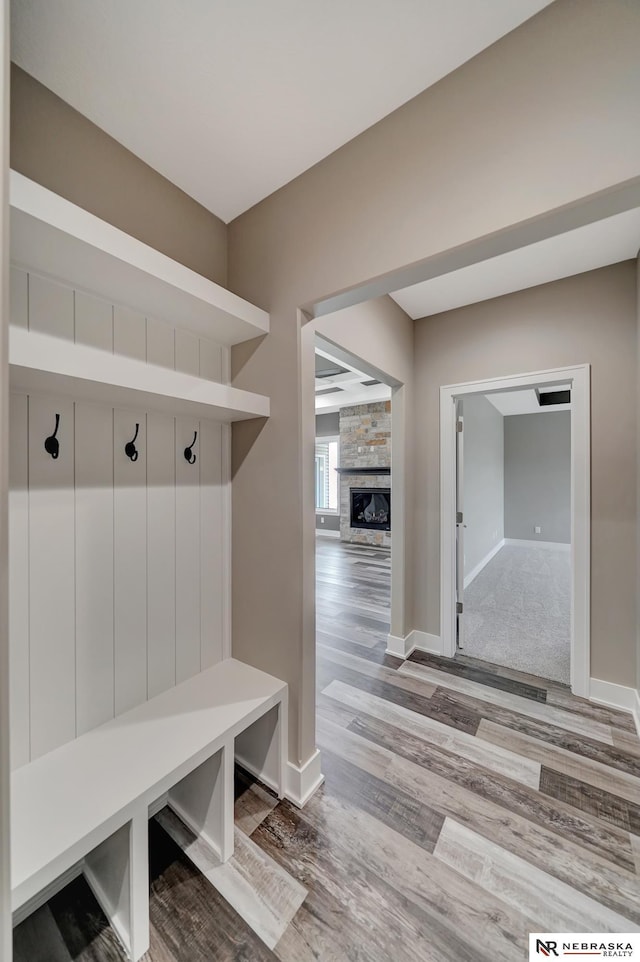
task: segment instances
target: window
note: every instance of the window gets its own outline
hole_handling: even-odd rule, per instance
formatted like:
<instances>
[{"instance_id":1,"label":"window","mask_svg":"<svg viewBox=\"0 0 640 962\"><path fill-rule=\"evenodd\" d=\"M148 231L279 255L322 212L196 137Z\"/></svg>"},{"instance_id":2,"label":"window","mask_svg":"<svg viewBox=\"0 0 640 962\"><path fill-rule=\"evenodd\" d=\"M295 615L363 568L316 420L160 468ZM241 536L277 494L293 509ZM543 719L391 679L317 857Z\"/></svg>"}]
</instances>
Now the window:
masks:
<instances>
[{"instance_id":1,"label":"window","mask_svg":"<svg viewBox=\"0 0 640 962\"><path fill-rule=\"evenodd\" d=\"M315 448L315 477L316 509L338 513L338 474L336 470L338 466L338 438L317 438Z\"/></svg>"}]
</instances>

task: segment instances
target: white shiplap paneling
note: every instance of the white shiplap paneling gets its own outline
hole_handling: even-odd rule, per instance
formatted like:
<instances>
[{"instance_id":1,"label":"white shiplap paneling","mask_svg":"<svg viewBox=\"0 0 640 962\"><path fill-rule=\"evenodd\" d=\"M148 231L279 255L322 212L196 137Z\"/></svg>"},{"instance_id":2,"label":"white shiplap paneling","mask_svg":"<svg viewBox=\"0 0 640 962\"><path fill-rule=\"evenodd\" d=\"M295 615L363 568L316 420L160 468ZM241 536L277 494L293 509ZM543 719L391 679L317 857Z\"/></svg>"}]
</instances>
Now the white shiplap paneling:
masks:
<instances>
[{"instance_id":1,"label":"white shiplap paneling","mask_svg":"<svg viewBox=\"0 0 640 962\"><path fill-rule=\"evenodd\" d=\"M197 336L188 331L180 329L176 329L175 334L175 369L181 372L198 376L200 371L199 350L199 340Z\"/></svg>"},{"instance_id":2,"label":"white shiplap paneling","mask_svg":"<svg viewBox=\"0 0 640 962\"><path fill-rule=\"evenodd\" d=\"M68 399L32 396L29 402L29 498L30 696L31 759L36 758L76 736L75 627L74 404ZM57 436L59 443L59 457L55 460L44 450L44 440L54 431L56 413L61 416Z\"/></svg>"},{"instance_id":3,"label":"white shiplap paneling","mask_svg":"<svg viewBox=\"0 0 640 962\"><path fill-rule=\"evenodd\" d=\"M115 713L120 714L147 699L147 546L146 419L141 413L116 409L114 415L114 600L115 622ZM130 460L125 453L125 446L135 435L137 423L138 433L135 443L138 453L137 461Z\"/></svg>"},{"instance_id":4,"label":"white shiplap paneling","mask_svg":"<svg viewBox=\"0 0 640 962\"><path fill-rule=\"evenodd\" d=\"M10 270L10 324L24 328L28 328L28 276L26 272L12 266Z\"/></svg>"},{"instance_id":5,"label":"white shiplap paneling","mask_svg":"<svg viewBox=\"0 0 640 962\"><path fill-rule=\"evenodd\" d=\"M182 681L201 671L200 602L200 473L202 438L199 420L179 417L176 421L176 636L180 641L176 654L176 682ZM192 443L196 431L198 436L192 450L196 461L191 465L185 460L184 449Z\"/></svg>"},{"instance_id":6,"label":"white shiplap paneling","mask_svg":"<svg viewBox=\"0 0 640 962\"><path fill-rule=\"evenodd\" d=\"M175 419L159 414L148 413L147 418L147 494L148 598L148 696L152 697L175 685L176 673L176 524L175 453Z\"/></svg>"},{"instance_id":7,"label":"white shiplap paneling","mask_svg":"<svg viewBox=\"0 0 640 962\"><path fill-rule=\"evenodd\" d=\"M146 320L144 316L120 306L115 306L113 319L114 329L114 353L140 360L146 360Z\"/></svg>"},{"instance_id":8,"label":"white shiplap paneling","mask_svg":"<svg viewBox=\"0 0 640 962\"><path fill-rule=\"evenodd\" d=\"M28 397L16 394L11 396L10 414L9 470L10 480L9 507L9 589L11 601L9 615L11 715L11 763L13 769L28 763L30 756L29 678L29 506L28 483Z\"/></svg>"},{"instance_id":9,"label":"white shiplap paneling","mask_svg":"<svg viewBox=\"0 0 640 962\"><path fill-rule=\"evenodd\" d=\"M81 291L75 291L75 342L108 351L113 351L113 306L107 302Z\"/></svg>"},{"instance_id":10,"label":"white shiplap paneling","mask_svg":"<svg viewBox=\"0 0 640 962\"><path fill-rule=\"evenodd\" d=\"M73 341L74 337L74 293L72 289L51 280L34 275L30 275L28 285L29 317L29 326L32 330Z\"/></svg>"},{"instance_id":11,"label":"white shiplap paneling","mask_svg":"<svg viewBox=\"0 0 640 962\"><path fill-rule=\"evenodd\" d=\"M212 421L200 421L200 521L201 633L201 660L203 670L223 659L224 567L223 552L220 548L223 537L222 445L223 426Z\"/></svg>"},{"instance_id":12,"label":"white shiplap paneling","mask_svg":"<svg viewBox=\"0 0 640 962\"><path fill-rule=\"evenodd\" d=\"M209 380L218 381L223 381L223 348L214 342L204 338L200 338L199 363L199 372L200 376Z\"/></svg>"},{"instance_id":13,"label":"white shiplap paneling","mask_svg":"<svg viewBox=\"0 0 640 962\"><path fill-rule=\"evenodd\" d=\"M10 496L12 765L17 767L200 670L229 654L226 619L229 544L227 540L229 465L221 450L228 428L215 423L184 420L150 411L114 411L111 406L14 392L11 399L11 492ZM171 368L175 366L175 332L171 325L145 318L86 293L12 267L12 322L107 350L131 354ZM181 365L204 377L228 383L228 350L206 338L181 338ZM44 450L44 440L54 429L56 413L60 413L60 456L55 462ZM138 460L133 464L124 454L124 445L132 436L138 422ZM182 450L191 442L197 429L196 464L187 465Z\"/></svg>"},{"instance_id":14,"label":"white shiplap paneling","mask_svg":"<svg viewBox=\"0 0 640 962\"><path fill-rule=\"evenodd\" d=\"M171 369L175 369L175 341L174 330L167 322L151 318L147 318L146 346L147 358L148 363Z\"/></svg>"},{"instance_id":15,"label":"white shiplap paneling","mask_svg":"<svg viewBox=\"0 0 640 962\"><path fill-rule=\"evenodd\" d=\"M114 711L114 564L113 412L110 408L86 403L77 403L75 413L75 497L76 607L76 678L77 734L81 734L113 717Z\"/></svg>"}]
</instances>

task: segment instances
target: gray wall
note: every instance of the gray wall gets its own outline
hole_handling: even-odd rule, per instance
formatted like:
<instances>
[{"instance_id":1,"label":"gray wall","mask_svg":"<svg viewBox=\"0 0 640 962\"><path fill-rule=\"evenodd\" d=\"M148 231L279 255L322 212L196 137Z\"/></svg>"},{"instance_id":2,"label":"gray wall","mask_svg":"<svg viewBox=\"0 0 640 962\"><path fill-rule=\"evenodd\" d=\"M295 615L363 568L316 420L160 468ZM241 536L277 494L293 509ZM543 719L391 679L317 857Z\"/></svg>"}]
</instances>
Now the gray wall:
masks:
<instances>
[{"instance_id":1,"label":"gray wall","mask_svg":"<svg viewBox=\"0 0 640 962\"><path fill-rule=\"evenodd\" d=\"M464 520L466 524L464 548L464 572L467 576L504 537L504 432L502 415L484 396L473 396L463 399L464 428Z\"/></svg>"},{"instance_id":2,"label":"gray wall","mask_svg":"<svg viewBox=\"0 0 640 962\"><path fill-rule=\"evenodd\" d=\"M331 531L340 532L340 514L320 514L316 513L316 529L322 531Z\"/></svg>"},{"instance_id":3,"label":"gray wall","mask_svg":"<svg viewBox=\"0 0 640 962\"><path fill-rule=\"evenodd\" d=\"M339 411L325 414L317 414L315 420L315 431L316 437L338 437L340 432L339 419Z\"/></svg>"},{"instance_id":4,"label":"gray wall","mask_svg":"<svg viewBox=\"0 0 640 962\"><path fill-rule=\"evenodd\" d=\"M570 454L571 436L570 411L508 416L504 418L504 500L505 537L546 542L571 543L571 461ZM535 525L542 528L540 535L534 532Z\"/></svg>"}]
</instances>

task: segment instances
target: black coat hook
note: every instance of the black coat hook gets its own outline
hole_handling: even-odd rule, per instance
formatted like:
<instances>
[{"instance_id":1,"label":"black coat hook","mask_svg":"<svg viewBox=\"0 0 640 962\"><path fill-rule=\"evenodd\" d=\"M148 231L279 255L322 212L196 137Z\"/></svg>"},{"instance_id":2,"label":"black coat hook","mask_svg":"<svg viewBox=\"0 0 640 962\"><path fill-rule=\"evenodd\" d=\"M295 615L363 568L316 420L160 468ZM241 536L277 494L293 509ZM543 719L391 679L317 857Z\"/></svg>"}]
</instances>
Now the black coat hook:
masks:
<instances>
[{"instance_id":1,"label":"black coat hook","mask_svg":"<svg viewBox=\"0 0 640 962\"><path fill-rule=\"evenodd\" d=\"M46 438L44 444L45 450L54 460L58 458L60 446L57 436L60 420L60 413L55 413L55 428L53 434Z\"/></svg>"},{"instance_id":2,"label":"black coat hook","mask_svg":"<svg viewBox=\"0 0 640 962\"><path fill-rule=\"evenodd\" d=\"M135 428L135 432L132 440L126 443L125 448L125 453L129 459L133 462L137 461L139 453L135 445L139 430L139 423L136 423Z\"/></svg>"},{"instance_id":3,"label":"black coat hook","mask_svg":"<svg viewBox=\"0 0 640 962\"><path fill-rule=\"evenodd\" d=\"M193 448L196 442L197 438L197 429L194 433L194 437L191 445L184 449L184 456L186 461L190 464L194 464L196 461L196 456L193 452Z\"/></svg>"}]
</instances>

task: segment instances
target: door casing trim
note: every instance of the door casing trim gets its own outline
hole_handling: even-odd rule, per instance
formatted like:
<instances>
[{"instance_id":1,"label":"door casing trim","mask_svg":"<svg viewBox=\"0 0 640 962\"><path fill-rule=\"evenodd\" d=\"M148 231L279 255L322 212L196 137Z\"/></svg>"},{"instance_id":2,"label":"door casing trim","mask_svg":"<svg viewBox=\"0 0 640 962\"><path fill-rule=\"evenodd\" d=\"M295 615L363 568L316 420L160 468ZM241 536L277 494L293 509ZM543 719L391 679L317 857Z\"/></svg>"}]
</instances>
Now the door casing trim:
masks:
<instances>
[{"instance_id":1,"label":"door casing trim","mask_svg":"<svg viewBox=\"0 0 640 962\"><path fill-rule=\"evenodd\" d=\"M456 648L455 607L455 580L456 410L455 400L467 396L569 383L572 389L571 420L571 690L576 695L589 698L590 676L590 364L574 366L440 387L440 600L442 651L445 656L454 657Z\"/></svg>"}]
</instances>

